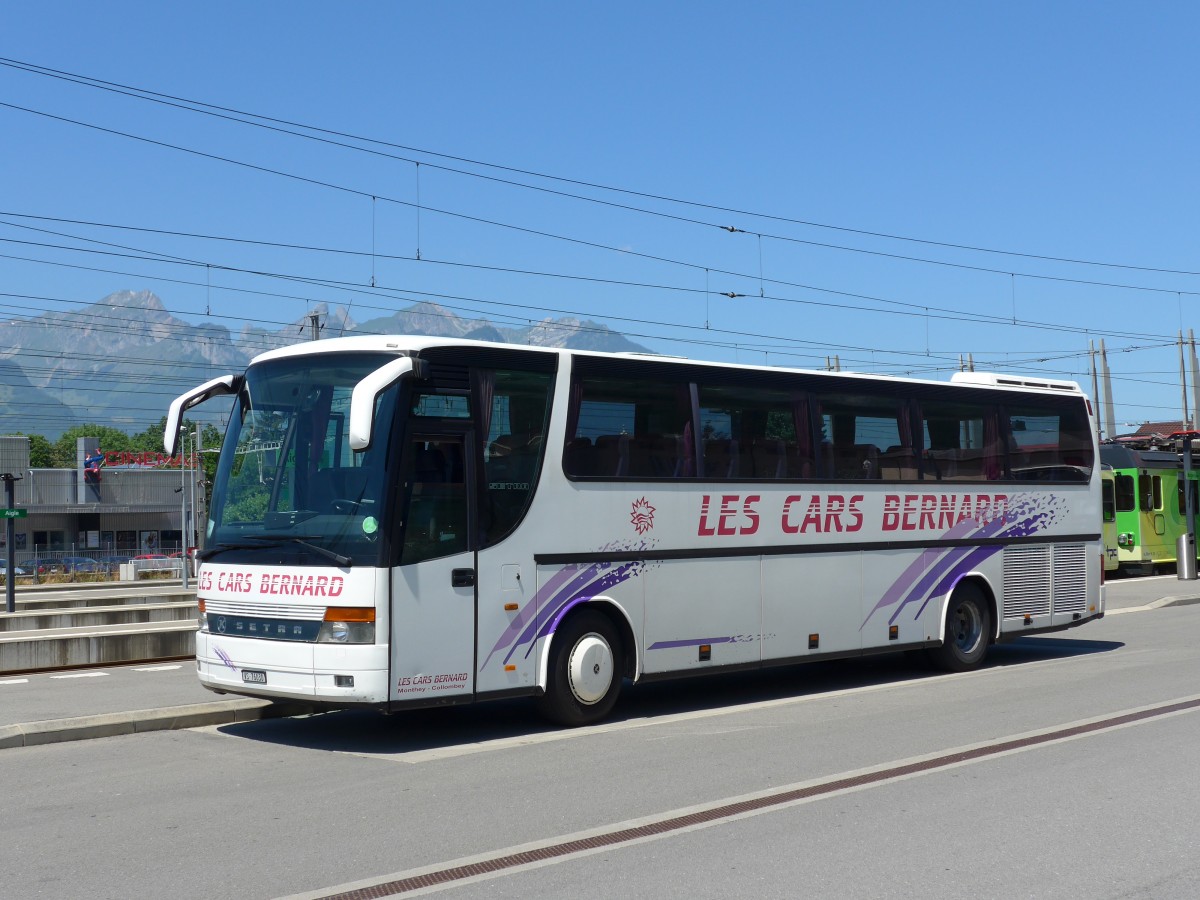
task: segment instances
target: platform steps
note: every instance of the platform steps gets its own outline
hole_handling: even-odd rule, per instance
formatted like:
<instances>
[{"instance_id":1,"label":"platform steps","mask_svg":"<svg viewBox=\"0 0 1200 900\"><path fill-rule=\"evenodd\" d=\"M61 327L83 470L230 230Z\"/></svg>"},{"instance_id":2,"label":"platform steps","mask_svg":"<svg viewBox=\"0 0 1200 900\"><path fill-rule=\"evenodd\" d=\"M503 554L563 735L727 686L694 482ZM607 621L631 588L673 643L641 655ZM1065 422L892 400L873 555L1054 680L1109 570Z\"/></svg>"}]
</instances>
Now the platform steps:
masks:
<instances>
[{"instance_id":1,"label":"platform steps","mask_svg":"<svg viewBox=\"0 0 1200 900\"><path fill-rule=\"evenodd\" d=\"M66 597L37 596L41 592L17 593L14 613L5 613L6 605L0 601L0 676L55 668L95 666L194 656L197 605L194 594L175 586L156 595L141 591L87 590L70 592Z\"/></svg>"}]
</instances>

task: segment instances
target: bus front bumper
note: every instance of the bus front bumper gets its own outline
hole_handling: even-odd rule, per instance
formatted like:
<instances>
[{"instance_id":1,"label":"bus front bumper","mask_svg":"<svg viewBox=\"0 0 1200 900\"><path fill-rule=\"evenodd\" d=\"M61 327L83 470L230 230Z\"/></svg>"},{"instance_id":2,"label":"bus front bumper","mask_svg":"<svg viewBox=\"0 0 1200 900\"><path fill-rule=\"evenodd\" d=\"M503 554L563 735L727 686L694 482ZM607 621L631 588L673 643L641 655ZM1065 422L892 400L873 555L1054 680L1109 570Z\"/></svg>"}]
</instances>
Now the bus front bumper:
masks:
<instances>
[{"instance_id":1,"label":"bus front bumper","mask_svg":"<svg viewBox=\"0 0 1200 900\"><path fill-rule=\"evenodd\" d=\"M211 690L257 697L303 700L335 704L385 704L388 699L389 652L386 644L337 644L278 641L219 635L198 631L196 639L197 674L202 685Z\"/></svg>"}]
</instances>

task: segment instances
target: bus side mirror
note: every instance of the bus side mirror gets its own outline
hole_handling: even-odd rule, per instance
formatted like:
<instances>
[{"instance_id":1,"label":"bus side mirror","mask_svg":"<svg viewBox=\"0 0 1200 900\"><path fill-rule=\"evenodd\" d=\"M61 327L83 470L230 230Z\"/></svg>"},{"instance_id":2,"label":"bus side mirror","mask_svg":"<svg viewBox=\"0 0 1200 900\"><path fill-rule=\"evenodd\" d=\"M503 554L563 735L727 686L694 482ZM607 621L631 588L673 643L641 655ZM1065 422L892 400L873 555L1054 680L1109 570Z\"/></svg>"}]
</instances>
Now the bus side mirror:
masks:
<instances>
[{"instance_id":1,"label":"bus side mirror","mask_svg":"<svg viewBox=\"0 0 1200 900\"><path fill-rule=\"evenodd\" d=\"M214 396L233 394L240 390L244 380L242 375L225 375L207 382L173 400L170 406L163 436L164 449L168 456L174 456L179 445L179 433L184 412Z\"/></svg>"},{"instance_id":2,"label":"bus side mirror","mask_svg":"<svg viewBox=\"0 0 1200 900\"><path fill-rule=\"evenodd\" d=\"M411 373L419 379L427 377L428 362L412 357L404 356L391 361L364 377L354 388L351 397L349 424L349 445L353 451L363 451L369 448L372 442L376 400L378 395Z\"/></svg>"}]
</instances>

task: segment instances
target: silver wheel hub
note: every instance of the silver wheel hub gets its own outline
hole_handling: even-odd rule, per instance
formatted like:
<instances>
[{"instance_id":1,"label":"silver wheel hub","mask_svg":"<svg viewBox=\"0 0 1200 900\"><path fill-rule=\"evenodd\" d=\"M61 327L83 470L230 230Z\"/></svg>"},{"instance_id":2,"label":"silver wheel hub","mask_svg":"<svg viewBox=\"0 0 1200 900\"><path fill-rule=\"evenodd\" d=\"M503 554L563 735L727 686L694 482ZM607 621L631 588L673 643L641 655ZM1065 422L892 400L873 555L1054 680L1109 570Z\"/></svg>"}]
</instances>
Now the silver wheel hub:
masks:
<instances>
[{"instance_id":1,"label":"silver wheel hub","mask_svg":"<svg viewBox=\"0 0 1200 900\"><path fill-rule=\"evenodd\" d=\"M614 663L612 649L604 638L595 633L590 633L580 638L570 652L567 670L572 693L581 704L590 705L599 702L607 693L612 684L614 673Z\"/></svg>"},{"instance_id":2,"label":"silver wheel hub","mask_svg":"<svg viewBox=\"0 0 1200 900\"><path fill-rule=\"evenodd\" d=\"M974 604L964 603L954 610L955 643L962 652L969 653L975 649L982 637L982 620Z\"/></svg>"}]
</instances>

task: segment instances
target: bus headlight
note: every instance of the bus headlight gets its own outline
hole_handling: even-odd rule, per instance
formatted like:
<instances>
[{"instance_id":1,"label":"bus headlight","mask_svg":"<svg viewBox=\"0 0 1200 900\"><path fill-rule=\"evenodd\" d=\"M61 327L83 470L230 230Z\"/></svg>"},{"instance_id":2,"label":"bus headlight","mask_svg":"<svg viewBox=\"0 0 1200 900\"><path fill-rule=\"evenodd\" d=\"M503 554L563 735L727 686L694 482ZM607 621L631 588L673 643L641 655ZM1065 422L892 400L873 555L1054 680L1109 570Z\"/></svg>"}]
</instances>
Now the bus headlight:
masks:
<instances>
[{"instance_id":1,"label":"bus headlight","mask_svg":"<svg viewBox=\"0 0 1200 900\"><path fill-rule=\"evenodd\" d=\"M326 609L323 623L317 638L318 643L373 643L375 639L375 608L339 608L331 607Z\"/></svg>"},{"instance_id":2,"label":"bus headlight","mask_svg":"<svg viewBox=\"0 0 1200 900\"><path fill-rule=\"evenodd\" d=\"M209 629L205 606L205 601L201 599L198 602L197 623L199 631L208 633Z\"/></svg>"}]
</instances>

